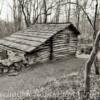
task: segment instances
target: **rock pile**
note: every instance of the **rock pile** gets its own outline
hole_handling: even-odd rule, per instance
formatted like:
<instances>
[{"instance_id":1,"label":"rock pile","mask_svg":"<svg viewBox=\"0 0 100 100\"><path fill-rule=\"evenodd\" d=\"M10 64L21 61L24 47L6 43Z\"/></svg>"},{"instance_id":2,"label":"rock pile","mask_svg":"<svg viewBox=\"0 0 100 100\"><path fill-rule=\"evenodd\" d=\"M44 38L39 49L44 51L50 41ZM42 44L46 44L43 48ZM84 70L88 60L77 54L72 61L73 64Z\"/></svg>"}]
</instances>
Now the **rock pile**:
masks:
<instances>
[{"instance_id":1,"label":"rock pile","mask_svg":"<svg viewBox=\"0 0 100 100\"><path fill-rule=\"evenodd\" d=\"M4 73L6 69L6 72L8 72L12 69L16 71L19 71L23 68L21 67L25 67L25 65L27 62L23 54L16 53L10 50L7 50L5 54L7 56L3 59L1 58L3 58L1 55L0 60L0 65L1 73ZM3 52L2 50L1 54ZM3 54L3 56L4 56L4 55Z\"/></svg>"}]
</instances>

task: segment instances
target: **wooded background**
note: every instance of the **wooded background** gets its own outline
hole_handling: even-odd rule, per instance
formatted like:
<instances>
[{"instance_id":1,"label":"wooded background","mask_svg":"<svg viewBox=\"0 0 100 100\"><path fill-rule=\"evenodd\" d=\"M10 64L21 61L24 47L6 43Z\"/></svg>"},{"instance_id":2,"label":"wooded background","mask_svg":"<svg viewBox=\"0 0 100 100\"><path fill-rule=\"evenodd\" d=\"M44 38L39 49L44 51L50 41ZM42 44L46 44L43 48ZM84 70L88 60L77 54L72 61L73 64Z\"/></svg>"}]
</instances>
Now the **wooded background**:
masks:
<instances>
[{"instance_id":1,"label":"wooded background","mask_svg":"<svg viewBox=\"0 0 100 100\"><path fill-rule=\"evenodd\" d=\"M38 23L62 23L71 22L75 24L78 30L82 33L80 37L81 42L89 42L91 43L93 39L93 35L95 38L95 35L98 29L99 29L100 19L100 10L99 12L100 6L100 1L98 0L10 0L12 2L9 2L9 0L2 0L0 2L0 37L3 37L20 30L24 28L28 27L33 24ZM7 10L6 12L8 12L7 17L6 15L6 20L2 20L1 14L6 13L2 10L5 9L4 3L5 1L7 5L11 12L11 16ZM11 19L13 20L10 20Z\"/></svg>"}]
</instances>

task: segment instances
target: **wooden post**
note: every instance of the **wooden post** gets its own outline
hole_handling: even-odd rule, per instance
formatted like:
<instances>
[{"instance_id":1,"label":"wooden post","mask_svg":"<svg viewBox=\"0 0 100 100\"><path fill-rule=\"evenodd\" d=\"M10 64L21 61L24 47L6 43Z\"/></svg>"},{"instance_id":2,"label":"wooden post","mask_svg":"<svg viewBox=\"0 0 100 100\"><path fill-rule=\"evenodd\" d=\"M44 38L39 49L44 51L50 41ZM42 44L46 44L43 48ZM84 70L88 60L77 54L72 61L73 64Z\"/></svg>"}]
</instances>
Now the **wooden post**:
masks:
<instances>
[{"instance_id":1,"label":"wooden post","mask_svg":"<svg viewBox=\"0 0 100 100\"><path fill-rule=\"evenodd\" d=\"M50 40L50 55L49 59L52 60L53 58L53 37L51 37Z\"/></svg>"}]
</instances>

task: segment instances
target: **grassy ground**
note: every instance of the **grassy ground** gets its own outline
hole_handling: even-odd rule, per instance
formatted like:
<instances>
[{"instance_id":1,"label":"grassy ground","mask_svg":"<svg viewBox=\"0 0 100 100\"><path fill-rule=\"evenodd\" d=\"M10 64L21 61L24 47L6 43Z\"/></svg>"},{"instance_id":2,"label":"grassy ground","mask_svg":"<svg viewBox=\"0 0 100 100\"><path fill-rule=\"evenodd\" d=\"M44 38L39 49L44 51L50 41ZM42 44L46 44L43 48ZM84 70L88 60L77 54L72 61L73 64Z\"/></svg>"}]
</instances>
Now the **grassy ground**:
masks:
<instances>
[{"instance_id":1,"label":"grassy ground","mask_svg":"<svg viewBox=\"0 0 100 100\"><path fill-rule=\"evenodd\" d=\"M49 81L53 80L57 78L61 78L60 77L68 75L70 73L79 71L84 65L85 61L85 59L73 58L69 60L58 61L44 64L36 65L31 66L32 68L28 70L23 72L16 76L6 76L0 77L0 96L3 95L3 96L2 100L5 98L5 95L9 97L9 95L12 96L17 93L18 95L21 91L22 92L26 93L28 90L31 91L35 88L44 84L48 82ZM22 94L21 96L23 96Z\"/></svg>"},{"instance_id":2,"label":"grassy ground","mask_svg":"<svg viewBox=\"0 0 100 100\"><path fill-rule=\"evenodd\" d=\"M56 79L46 83L46 84L40 87L35 89L29 96L22 98L19 99L22 100L87 100L85 97L84 88L84 76L83 71L80 73L81 72L77 73L71 74L61 78ZM91 80L90 81L90 95L88 100L96 100L100 100L100 76L95 75L94 73L94 69L93 68L90 76ZM18 98L17 100L19 100Z\"/></svg>"}]
</instances>

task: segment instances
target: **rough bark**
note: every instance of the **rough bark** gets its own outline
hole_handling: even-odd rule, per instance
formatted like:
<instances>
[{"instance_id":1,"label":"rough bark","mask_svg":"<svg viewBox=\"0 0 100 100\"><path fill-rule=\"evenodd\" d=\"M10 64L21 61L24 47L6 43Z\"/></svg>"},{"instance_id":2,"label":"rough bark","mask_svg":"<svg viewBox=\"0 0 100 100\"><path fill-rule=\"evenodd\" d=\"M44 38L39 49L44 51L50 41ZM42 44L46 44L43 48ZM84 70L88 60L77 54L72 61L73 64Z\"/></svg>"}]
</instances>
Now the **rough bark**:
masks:
<instances>
[{"instance_id":1,"label":"rough bark","mask_svg":"<svg viewBox=\"0 0 100 100\"><path fill-rule=\"evenodd\" d=\"M96 39L95 38L93 49L91 53L90 57L87 62L85 66L85 78L84 76L85 80L85 90L86 96L86 100L89 98L90 88L90 77L91 67L96 57L98 50L99 46L100 34L100 30L97 34Z\"/></svg>"},{"instance_id":2,"label":"rough bark","mask_svg":"<svg viewBox=\"0 0 100 100\"><path fill-rule=\"evenodd\" d=\"M60 3L61 1L60 0L57 2L59 2L56 9L55 16L55 22L58 23L59 23L60 15Z\"/></svg>"},{"instance_id":3,"label":"rough bark","mask_svg":"<svg viewBox=\"0 0 100 100\"><path fill-rule=\"evenodd\" d=\"M43 6L44 14L43 23L47 23L47 12L46 8L47 10L46 0L43 0Z\"/></svg>"},{"instance_id":4,"label":"rough bark","mask_svg":"<svg viewBox=\"0 0 100 100\"><path fill-rule=\"evenodd\" d=\"M99 71L99 66L98 62L98 58L97 55L94 61L95 73L97 75L99 75L100 74Z\"/></svg>"},{"instance_id":5,"label":"rough bark","mask_svg":"<svg viewBox=\"0 0 100 100\"><path fill-rule=\"evenodd\" d=\"M97 32L98 28L97 30L97 19L98 7L98 1L96 0L95 11L94 24L94 29L93 40L95 40ZM97 55L94 61L95 73L97 75L99 75L99 67L98 62L98 58Z\"/></svg>"},{"instance_id":6,"label":"rough bark","mask_svg":"<svg viewBox=\"0 0 100 100\"><path fill-rule=\"evenodd\" d=\"M70 17L71 7L70 2L69 4L68 15L68 22L70 22ZM67 1L69 2L69 1L71 0Z\"/></svg>"},{"instance_id":7,"label":"rough bark","mask_svg":"<svg viewBox=\"0 0 100 100\"><path fill-rule=\"evenodd\" d=\"M79 5L79 0L76 0L77 6L76 7L77 17L77 21L76 26L78 30L79 28L80 16L80 9L78 5Z\"/></svg>"},{"instance_id":8,"label":"rough bark","mask_svg":"<svg viewBox=\"0 0 100 100\"><path fill-rule=\"evenodd\" d=\"M30 26L30 22L27 18L27 16L24 10L25 8L24 4L24 0L23 1L19 0L18 0L19 4L20 4L21 8L25 21L26 26L29 27Z\"/></svg>"}]
</instances>

